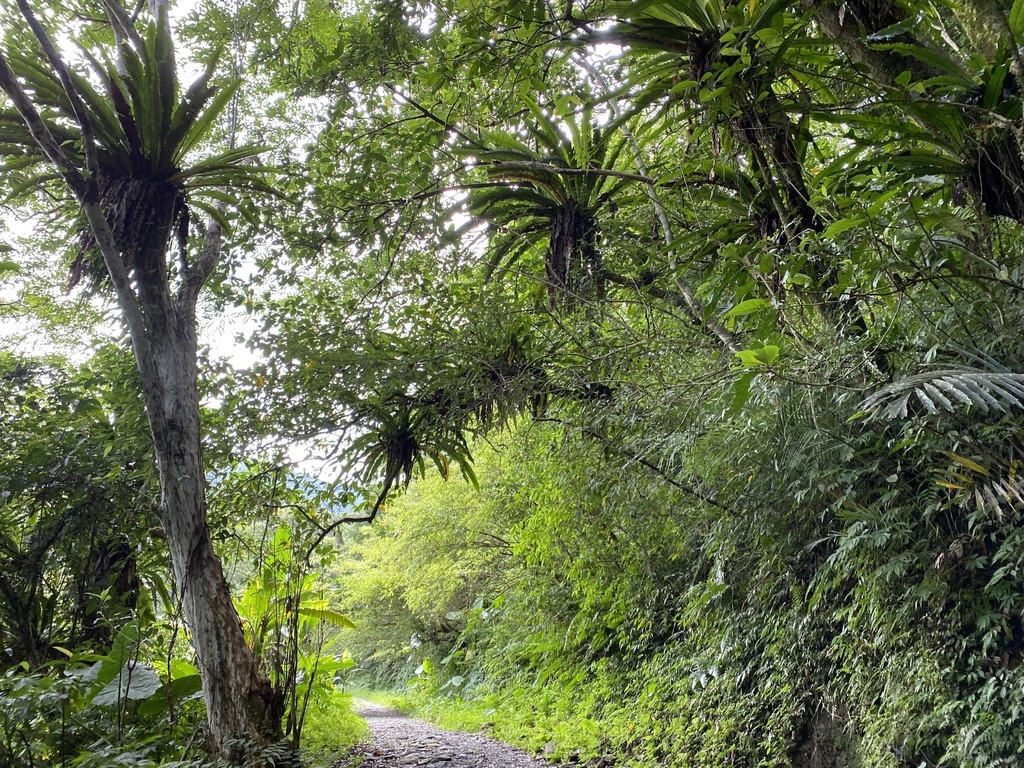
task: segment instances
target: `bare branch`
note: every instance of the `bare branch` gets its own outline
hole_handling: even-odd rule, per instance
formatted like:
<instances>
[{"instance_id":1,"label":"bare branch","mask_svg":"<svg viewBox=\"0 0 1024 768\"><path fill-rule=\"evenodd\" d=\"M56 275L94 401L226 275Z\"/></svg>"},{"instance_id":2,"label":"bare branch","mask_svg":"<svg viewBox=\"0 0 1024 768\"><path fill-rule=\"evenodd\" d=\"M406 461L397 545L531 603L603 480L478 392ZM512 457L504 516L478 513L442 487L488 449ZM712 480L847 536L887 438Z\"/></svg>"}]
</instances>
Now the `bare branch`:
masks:
<instances>
[{"instance_id":1,"label":"bare branch","mask_svg":"<svg viewBox=\"0 0 1024 768\"><path fill-rule=\"evenodd\" d=\"M178 292L177 303L182 307L191 310L195 305L200 291L215 269L222 253L223 237L223 230L217 218L210 216L199 256L186 272L184 280ZM214 207L220 214L224 214L228 208L224 201L218 201Z\"/></svg>"},{"instance_id":2,"label":"bare branch","mask_svg":"<svg viewBox=\"0 0 1024 768\"><path fill-rule=\"evenodd\" d=\"M372 523L387 497L391 486L386 483L384 489L377 499L369 514L361 517L342 517L325 527L317 526L322 529L318 536L308 548L304 558L307 562L316 548L327 536L341 525L351 523Z\"/></svg>"},{"instance_id":3,"label":"bare branch","mask_svg":"<svg viewBox=\"0 0 1024 768\"><path fill-rule=\"evenodd\" d=\"M135 27L132 19L117 0L101 0L115 34L118 45L122 45L129 41L138 52L144 50L144 42ZM118 54L119 68L121 67L122 58L119 50Z\"/></svg>"}]
</instances>

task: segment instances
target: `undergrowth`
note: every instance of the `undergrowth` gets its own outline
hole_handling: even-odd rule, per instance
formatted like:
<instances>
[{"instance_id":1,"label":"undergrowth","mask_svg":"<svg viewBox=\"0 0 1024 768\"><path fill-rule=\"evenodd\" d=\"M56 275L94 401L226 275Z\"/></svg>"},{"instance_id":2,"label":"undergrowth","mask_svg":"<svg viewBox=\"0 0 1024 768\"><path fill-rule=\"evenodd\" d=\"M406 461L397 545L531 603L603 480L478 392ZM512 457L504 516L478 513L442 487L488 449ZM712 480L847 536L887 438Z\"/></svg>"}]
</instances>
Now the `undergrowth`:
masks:
<instances>
[{"instance_id":1,"label":"undergrowth","mask_svg":"<svg viewBox=\"0 0 1024 768\"><path fill-rule=\"evenodd\" d=\"M716 768L729 765L996 768L1017 765L1024 754L1024 696L1021 692L1022 615L1019 510L972 506L935 485L950 461L969 470L977 461L960 456L983 437L991 444L1016 445L1014 423L995 423L976 436L966 424L929 434L912 427L863 430L838 443L823 436L824 409L817 410L818 432L799 424L802 414L766 412L758 429L794 430L805 442L758 445L734 439L721 457L701 453L705 473L717 471L736 508L695 508L671 488L627 479L595 446L538 426L510 439L509 459L480 455L481 495L453 499L451 488L425 481L389 509L380 526L348 553L346 610L363 623L344 636L366 675L394 688L411 679L409 698L419 714L446 728L486 732L558 761L615 761L617 765L668 768ZM770 479L735 475L730 466L737 461L778 468ZM722 453L722 436L708 432L699 438ZM447 565L443 571L418 568L437 557ZM374 624L374 616L387 612L388 624Z\"/></svg>"},{"instance_id":2,"label":"undergrowth","mask_svg":"<svg viewBox=\"0 0 1024 768\"><path fill-rule=\"evenodd\" d=\"M369 733L366 723L352 710L352 695L339 689L318 701L312 702L305 715L301 744L301 756L307 768L327 768L339 760L350 747L366 739Z\"/></svg>"}]
</instances>

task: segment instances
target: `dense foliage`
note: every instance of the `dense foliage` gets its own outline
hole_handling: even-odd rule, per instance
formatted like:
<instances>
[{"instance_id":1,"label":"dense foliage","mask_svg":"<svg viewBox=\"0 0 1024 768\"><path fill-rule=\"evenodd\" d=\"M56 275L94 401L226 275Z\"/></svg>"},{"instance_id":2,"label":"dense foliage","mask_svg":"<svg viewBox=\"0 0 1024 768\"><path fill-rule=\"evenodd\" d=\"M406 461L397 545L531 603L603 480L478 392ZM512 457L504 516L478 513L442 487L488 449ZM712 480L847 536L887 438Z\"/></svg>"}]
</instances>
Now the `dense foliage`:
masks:
<instances>
[{"instance_id":1,"label":"dense foliage","mask_svg":"<svg viewBox=\"0 0 1024 768\"><path fill-rule=\"evenodd\" d=\"M277 388L259 393L263 403L291 403L305 430L356 423L367 394L410 410L408 440L425 448L436 422L476 431L478 491L419 482L349 554L347 610L360 626L347 640L379 682L417 681L419 691L472 703L442 705L439 715L494 727L556 754L674 765L764 764L1011 765L1021 750L1020 453L1020 216L1011 192L1021 171L1017 53L1021 9L1015 5L827 4L676 2L502 9L432 6L414 39L381 54L385 80L359 73L307 87L335 98L337 123L319 136L312 160L345 147L386 148L412 176L323 177L313 199L339 211L320 252L359 245L364 256L344 266L337 287L314 274L285 303L263 296L280 335L265 349ZM314 411L321 386L335 395L330 412ZM366 388L353 390L354 370L374 372Z\"/></svg>"},{"instance_id":2,"label":"dense foliage","mask_svg":"<svg viewBox=\"0 0 1024 768\"><path fill-rule=\"evenodd\" d=\"M176 22L175 33L204 65L219 61L231 78L213 104L246 148L224 148L204 120L197 174L176 181L182 207L168 280L190 272L186 247L202 244L198 214L224 233L225 256L208 276L206 316L224 310L245 333L251 366L201 356L210 528L229 570L247 647L286 712L281 733L331 751L322 729L345 705L328 681L350 675L380 686L413 683L418 705L451 722L491 727L557 757L638 765L1015 766L1024 750L1024 591L1021 466L1024 176L1024 4L1021 0L785 2L779 0L520 3L229 4L207 1ZM137 760L187 760L196 667L184 644L153 506L154 466L135 379L106 347L83 366L10 353L0 359L5 437L0 458L0 557L20 570L1 579L4 697L42 713L4 724L2 749L29 764L102 752L93 736L46 730L56 709L116 718L118 739L102 750L138 750L156 722L173 723ZM64 214L69 202L18 148L25 129L0 109L4 196L21 212ZM27 306L40 292L26 234L5 234L3 316L54 316ZM21 57L22 78L62 138L70 114L46 74ZM132 164L132 123L148 110L123 98L100 127ZM99 110L123 80L113 58L81 73ZM101 19L52 11L89 49L117 37ZM65 249L37 236L78 278L93 245ZM122 691L102 676L127 667L158 687ZM88 709L109 687L116 710ZM263 169L238 171L258 145ZM245 193L220 189L241 177Z\"/></svg>"}]
</instances>

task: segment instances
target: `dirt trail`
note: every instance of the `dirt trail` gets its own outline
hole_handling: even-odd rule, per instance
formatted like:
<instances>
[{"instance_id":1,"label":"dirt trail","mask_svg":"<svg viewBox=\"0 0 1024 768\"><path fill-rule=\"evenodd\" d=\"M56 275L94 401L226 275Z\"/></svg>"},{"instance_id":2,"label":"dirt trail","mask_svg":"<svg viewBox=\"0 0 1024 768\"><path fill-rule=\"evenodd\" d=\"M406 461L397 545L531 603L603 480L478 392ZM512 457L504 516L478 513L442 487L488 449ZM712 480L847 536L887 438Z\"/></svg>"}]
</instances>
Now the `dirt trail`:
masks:
<instances>
[{"instance_id":1,"label":"dirt trail","mask_svg":"<svg viewBox=\"0 0 1024 768\"><path fill-rule=\"evenodd\" d=\"M372 737L372 744L356 747L349 765L361 768L403 768L407 766L427 766L431 768L551 768L546 762L510 746L479 735L444 731L422 721L409 718L389 709L356 699L356 710L368 723Z\"/></svg>"}]
</instances>

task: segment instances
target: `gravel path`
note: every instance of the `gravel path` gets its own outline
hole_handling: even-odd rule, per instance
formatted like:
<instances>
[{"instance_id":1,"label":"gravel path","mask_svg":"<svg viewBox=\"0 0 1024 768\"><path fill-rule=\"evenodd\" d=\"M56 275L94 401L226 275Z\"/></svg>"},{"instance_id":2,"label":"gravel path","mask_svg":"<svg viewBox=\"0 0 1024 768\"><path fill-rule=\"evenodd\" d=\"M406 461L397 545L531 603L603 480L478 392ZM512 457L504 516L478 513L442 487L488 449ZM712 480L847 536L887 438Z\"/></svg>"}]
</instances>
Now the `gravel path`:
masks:
<instances>
[{"instance_id":1,"label":"gravel path","mask_svg":"<svg viewBox=\"0 0 1024 768\"><path fill-rule=\"evenodd\" d=\"M444 731L422 721L411 719L389 709L357 699L356 710L368 723L372 736L372 744L359 746L353 751L349 765L361 768L397 768L425 766L432 768L551 768L546 762L510 746L479 735Z\"/></svg>"}]
</instances>

